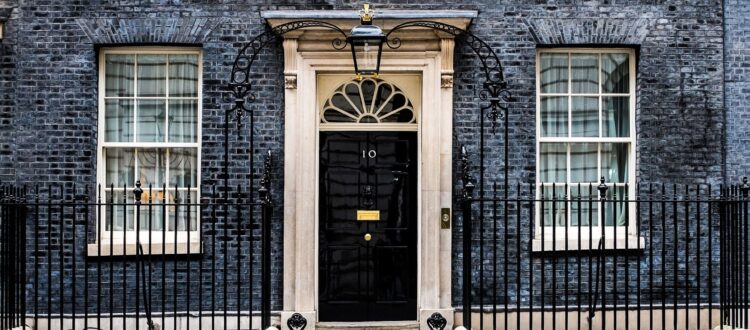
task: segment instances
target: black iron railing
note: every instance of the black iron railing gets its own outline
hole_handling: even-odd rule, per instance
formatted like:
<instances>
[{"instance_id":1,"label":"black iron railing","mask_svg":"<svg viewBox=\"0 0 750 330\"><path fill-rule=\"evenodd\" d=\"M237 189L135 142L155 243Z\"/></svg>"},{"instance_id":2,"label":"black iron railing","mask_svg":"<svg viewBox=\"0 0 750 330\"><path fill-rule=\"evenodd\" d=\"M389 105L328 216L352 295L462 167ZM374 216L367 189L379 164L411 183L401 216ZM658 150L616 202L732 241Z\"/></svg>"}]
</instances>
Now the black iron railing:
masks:
<instances>
[{"instance_id":1,"label":"black iron railing","mask_svg":"<svg viewBox=\"0 0 750 330\"><path fill-rule=\"evenodd\" d=\"M3 188L0 195L0 330L24 325L34 329L194 329L267 329L271 324L272 292L272 277L279 272L272 269L271 251L273 206L271 197L270 154L263 175L253 192L249 187L224 188L198 192L188 187L116 187L37 186L30 190Z\"/></svg>"},{"instance_id":2,"label":"black iron railing","mask_svg":"<svg viewBox=\"0 0 750 330\"><path fill-rule=\"evenodd\" d=\"M722 324L734 328L748 328L750 305L750 227L748 223L748 181L738 186L611 184L551 185L519 184L508 186L494 185L478 199L471 177L463 176L465 187L462 202L463 251L473 251L464 254L461 311L464 316L456 319L468 329L712 329Z\"/></svg>"},{"instance_id":3,"label":"black iron railing","mask_svg":"<svg viewBox=\"0 0 750 330\"><path fill-rule=\"evenodd\" d=\"M467 186L462 197L463 235L464 264L460 313L476 316L472 329L607 329L615 327L645 329L707 329L722 325L746 329L750 323L750 229L748 217L748 182L736 186L591 184L583 185L494 185L479 199L469 176L463 176ZM255 191L243 186L220 192L203 190L196 200L189 187L122 187L123 194L115 196L116 187L36 187L29 189L0 188L0 330L26 325L33 328L96 329L204 328L209 329L266 329L271 323L272 287L271 230L273 210L270 195L270 178L266 174Z\"/></svg>"},{"instance_id":4,"label":"black iron railing","mask_svg":"<svg viewBox=\"0 0 750 330\"><path fill-rule=\"evenodd\" d=\"M22 196L24 192L20 189L0 188L0 329L8 329L20 326L24 323L26 301L25 297L26 277L26 229L23 221L18 221L26 216L26 205L24 200L18 196Z\"/></svg>"}]
</instances>

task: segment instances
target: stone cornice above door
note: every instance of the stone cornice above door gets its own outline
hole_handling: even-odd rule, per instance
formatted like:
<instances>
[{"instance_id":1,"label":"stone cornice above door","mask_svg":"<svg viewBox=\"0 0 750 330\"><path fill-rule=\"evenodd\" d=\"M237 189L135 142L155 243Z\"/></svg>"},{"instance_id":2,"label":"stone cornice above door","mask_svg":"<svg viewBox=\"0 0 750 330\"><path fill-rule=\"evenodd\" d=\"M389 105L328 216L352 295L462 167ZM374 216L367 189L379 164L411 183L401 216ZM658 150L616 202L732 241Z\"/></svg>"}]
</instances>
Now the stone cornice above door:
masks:
<instances>
[{"instance_id":1,"label":"stone cornice above door","mask_svg":"<svg viewBox=\"0 0 750 330\"><path fill-rule=\"evenodd\" d=\"M332 45L333 40L342 38L341 33L323 28L309 28L293 31L283 34L285 89L297 89L297 55L316 53L326 54L330 56L337 53L349 53L349 47L337 50ZM445 89L453 89L453 68L454 36L428 27L410 27L395 33L392 37L401 40L399 48L394 50L384 45L384 53L397 52L410 52L415 53L439 52L442 58L440 70L441 76L441 87ZM477 11L465 10L383 10L377 12L373 23L380 26L386 34L392 28L403 23L413 21L433 21L451 25L464 30L468 29L473 20L478 15ZM308 10L274 10L261 12L261 17L265 19L271 28L277 27L290 22L304 20L315 20L332 24L340 28L347 34L359 21L359 17L357 12L353 10L314 11Z\"/></svg>"},{"instance_id":2,"label":"stone cornice above door","mask_svg":"<svg viewBox=\"0 0 750 330\"><path fill-rule=\"evenodd\" d=\"M455 26L461 29L468 29L473 20L478 15L478 11L466 10L380 10L376 9L374 23L382 28L386 34L393 27L405 22L421 20L438 22ZM265 19L271 28L290 22L301 20L314 20L327 22L337 26L348 33L355 26L359 24L358 12L354 10L333 10L329 11L313 10L274 10L261 12L261 17ZM440 39L453 38L450 35L427 28L420 28L416 27L394 33L394 37L400 38L403 42L398 51L437 51L441 49ZM331 40L342 35L323 29L315 29L311 28L288 33L283 36L287 39L299 39L299 52L332 51Z\"/></svg>"}]
</instances>

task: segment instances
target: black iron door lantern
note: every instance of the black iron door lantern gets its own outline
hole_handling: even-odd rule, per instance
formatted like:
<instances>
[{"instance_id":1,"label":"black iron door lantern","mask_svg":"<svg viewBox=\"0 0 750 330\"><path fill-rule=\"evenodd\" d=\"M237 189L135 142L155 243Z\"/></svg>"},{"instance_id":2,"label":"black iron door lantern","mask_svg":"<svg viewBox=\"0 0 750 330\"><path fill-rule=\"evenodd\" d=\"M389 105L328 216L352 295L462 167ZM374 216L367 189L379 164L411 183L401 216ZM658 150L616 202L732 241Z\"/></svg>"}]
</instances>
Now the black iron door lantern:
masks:
<instances>
[{"instance_id":1,"label":"black iron door lantern","mask_svg":"<svg viewBox=\"0 0 750 330\"><path fill-rule=\"evenodd\" d=\"M386 38L381 28L372 24L373 13L370 11L369 4L365 4L363 10L360 14L361 20L361 25L354 27L351 31L351 33L347 40L351 48L355 71L359 80L363 76L370 76L377 77L379 73L383 43L385 42Z\"/></svg>"}]
</instances>

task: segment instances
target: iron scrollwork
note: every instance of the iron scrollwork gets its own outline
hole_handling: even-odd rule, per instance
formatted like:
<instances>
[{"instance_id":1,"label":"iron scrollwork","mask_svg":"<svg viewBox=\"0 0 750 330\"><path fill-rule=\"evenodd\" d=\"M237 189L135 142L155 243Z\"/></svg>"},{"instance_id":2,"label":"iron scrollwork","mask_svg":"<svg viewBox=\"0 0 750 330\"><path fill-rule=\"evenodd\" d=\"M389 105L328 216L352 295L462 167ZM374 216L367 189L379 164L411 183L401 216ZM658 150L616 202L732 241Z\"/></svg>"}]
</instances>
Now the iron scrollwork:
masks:
<instances>
[{"instance_id":1,"label":"iron scrollwork","mask_svg":"<svg viewBox=\"0 0 750 330\"><path fill-rule=\"evenodd\" d=\"M447 324L447 320L438 312L435 312L428 318L426 322L429 329L434 330L444 330Z\"/></svg>"},{"instance_id":2,"label":"iron scrollwork","mask_svg":"<svg viewBox=\"0 0 750 330\"><path fill-rule=\"evenodd\" d=\"M457 38L456 40L469 47L475 53L482 64L482 68L485 75L485 80L482 85L482 89L479 93L479 99L485 103L481 108L483 113L488 110L487 117L492 123L494 129L498 119L502 119L506 115L507 109L507 103L512 98L507 88L507 83L504 78L504 74L500 60L492 48L484 41L470 32L448 24L432 21L413 21L397 25L386 34L386 45L392 49L398 49L401 45L401 40L397 37L390 37L393 33L399 30L412 27L422 27L437 30L451 35Z\"/></svg>"},{"instance_id":3,"label":"iron scrollwork","mask_svg":"<svg viewBox=\"0 0 750 330\"><path fill-rule=\"evenodd\" d=\"M287 321L287 325L290 329L295 330L303 330L307 327L307 322L306 318L299 313L294 313Z\"/></svg>"},{"instance_id":4,"label":"iron scrollwork","mask_svg":"<svg viewBox=\"0 0 750 330\"><path fill-rule=\"evenodd\" d=\"M411 27L418 27L434 29L452 35L464 44L471 48L481 62L485 77L479 97L486 105L482 106L482 110L489 110L487 116L492 122L494 127L497 120L507 114L507 103L510 99L510 95L499 58L492 48L484 41L470 32L448 24L432 21L412 21L397 25L386 34L386 45L392 49L398 49L401 45L400 38L391 36L394 32ZM304 20L291 22L277 26L260 34L243 46L234 61L229 88L233 95L235 105L229 110L235 112L234 119L240 127L245 114L249 109L244 104L255 101L255 96L251 93L252 85L250 78L251 69L260 52L269 44L278 43L284 34L297 30L309 28L325 28L339 33L342 37L332 39L332 45L335 50L342 50L347 46L346 33L340 28L330 23L311 20Z\"/></svg>"},{"instance_id":5,"label":"iron scrollwork","mask_svg":"<svg viewBox=\"0 0 750 330\"><path fill-rule=\"evenodd\" d=\"M261 51L269 44L275 44L280 42L284 34L297 30L309 28L323 28L335 31L341 34L342 38L335 38L331 41L334 49L341 50L345 48L347 44L346 39L346 33L340 28L330 23L320 21L306 20L295 21L280 25L266 31L258 35L249 42L244 45L240 50L234 61L230 78L229 89L234 100L234 105L229 111L234 113L234 120L236 121L238 128L241 127L246 112L251 110L247 108L246 103L255 101L255 97L251 90L253 86L251 79L251 69Z\"/></svg>"}]
</instances>

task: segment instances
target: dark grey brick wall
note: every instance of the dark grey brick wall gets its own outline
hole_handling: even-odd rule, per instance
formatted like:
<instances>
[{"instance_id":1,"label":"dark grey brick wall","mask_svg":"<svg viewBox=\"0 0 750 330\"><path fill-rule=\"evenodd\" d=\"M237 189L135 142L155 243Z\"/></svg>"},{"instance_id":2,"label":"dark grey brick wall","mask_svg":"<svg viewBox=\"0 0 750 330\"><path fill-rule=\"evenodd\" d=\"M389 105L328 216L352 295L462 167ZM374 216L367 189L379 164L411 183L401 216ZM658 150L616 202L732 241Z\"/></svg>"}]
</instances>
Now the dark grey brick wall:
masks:
<instances>
[{"instance_id":1,"label":"dark grey brick wall","mask_svg":"<svg viewBox=\"0 0 750 330\"><path fill-rule=\"evenodd\" d=\"M726 126L726 135L727 179L731 182L737 182L743 176L747 176L750 171L750 152L747 147L750 140L748 129L750 122L748 115L750 111L750 24L747 23L750 16L750 2L739 0L724 0L725 28L724 40L725 44L724 65L725 88Z\"/></svg>"},{"instance_id":2,"label":"dark grey brick wall","mask_svg":"<svg viewBox=\"0 0 750 330\"><path fill-rule=\"evenodd\" d=\"M5 39L0 43L0 180L5 181L13 178L14 174L14 166L13 161L14 152L13 119L15 107L15 99L14 95L16 80L16 39L17 29L13 26L6 26ZM17 18L17 10L13 9L17 6L17 1L2 1L0 4L0 21L4 21Z\"/></svg>"},{"instance_id":3,"label":"dark grey brick wall","mask_svg":"<svg viewBox=\"0 0 750 330\"><path fill-rule=\"evenodd\" d=\"M97 48L124 44L201 46L204 51L202 188L207 192L223 179L220 172L223 160L223 114L230 104L224 88L237 48L265 28L258 11L268 9L356 9L361 3L345 1L148 1L126 0L114 2L99 0L82 1L46 0L24 2L13 11L14 2L1 0L0 17L12 17L8 24L9 38L3 40L0 107L0 180L21 183L62 183L95 184L97 130ZM628 2L568 0L564 1L482 1L456 6L453 0L378 3L377 8L435 9L440 8L478 9L481 13L470 29L493 46L501 57L514 99L510 106L510 176L524 183L534 181L535 127L534 60L536 47L560 46L635 47L638 54L637 128L638 132L637 171L640 182L720 183L724 169L722 148L741 145L741 125L727 127L727 141L724 145L723 78L737 82L728 89L739 98L728 97L737 107L726 116L741 121L742 106L746 106L747 82L742 80L747 64L743 43L737 41L727 62L723 62L722 3L717 0L645 0ZM265 149L272 149L277 159L275 194L276 214L274 236L281 238L281 208L283 124L283 85L280 49L271 47L257 62L254 140L256 175ZM478 81L477 62L466 48L459 48L454 96L456 145L467 144L476 170ZM250 173L249 136L232 134L230 185L246 184ZM502 176L502 139L498 136L487 140L487 183L495 182ZM460 302L461 218L454 225L454 302ZM729 23L739 31L736 40L744 36L742 11L748 8L742 1L728 0ZM281 239L274 241L275 306L280 308L281 258ZM237 225L220 223L217 235L232 235ZM209 261L212 251L206 250L202 263L223 263L222 256ZM727 164L742 164L745 158L730 158ZM668 235L669 245L677 239L672 233ZM730 67L725 75L723 65Z\"/></svg>"}]
</instances>

